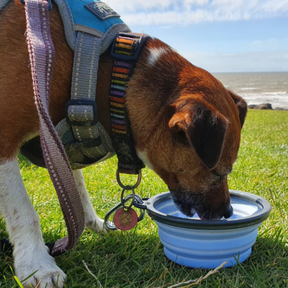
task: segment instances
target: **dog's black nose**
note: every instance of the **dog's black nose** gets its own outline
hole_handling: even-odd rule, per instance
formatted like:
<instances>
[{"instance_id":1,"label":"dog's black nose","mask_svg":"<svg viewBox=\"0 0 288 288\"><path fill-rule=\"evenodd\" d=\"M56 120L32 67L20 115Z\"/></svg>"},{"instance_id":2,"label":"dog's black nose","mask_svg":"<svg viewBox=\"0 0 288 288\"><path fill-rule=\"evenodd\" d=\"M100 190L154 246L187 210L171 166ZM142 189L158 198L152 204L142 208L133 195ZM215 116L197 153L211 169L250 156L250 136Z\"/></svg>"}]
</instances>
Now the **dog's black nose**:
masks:
<instances>
[{"instance_id":1,"label":"dog's black nose","mask_svg":"<svg viewBox=\"0 0 288 288\"><path fill-rule=\"evenodd\" d=\"M226 211L223 216L227 219L228 218L232 216L233 214L233 208L230 204L230 206Z\"/></svg>"}]
</instances>

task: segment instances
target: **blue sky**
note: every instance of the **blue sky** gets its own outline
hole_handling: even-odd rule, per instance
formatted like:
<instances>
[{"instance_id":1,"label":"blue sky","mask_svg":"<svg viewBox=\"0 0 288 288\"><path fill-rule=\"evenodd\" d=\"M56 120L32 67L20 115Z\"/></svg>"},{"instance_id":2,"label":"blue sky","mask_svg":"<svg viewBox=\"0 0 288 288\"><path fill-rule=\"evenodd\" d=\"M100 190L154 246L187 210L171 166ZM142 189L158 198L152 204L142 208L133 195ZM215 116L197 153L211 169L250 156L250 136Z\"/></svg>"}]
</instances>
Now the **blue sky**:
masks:
<instances>
[{"instance_id":1,"label":"blue sky","mask_svg":"<svg viewBox=\"0 0 288 288\"><path fill-rule=\"evenodd\" d=\"M122 18L130 27L133 32L143 32L160 39L171 46L192 63L211 72L253 72L276 71L288 71L288 0L165 0L105 0L109 5L120 14Z\"/></svg>"}]
</instances>

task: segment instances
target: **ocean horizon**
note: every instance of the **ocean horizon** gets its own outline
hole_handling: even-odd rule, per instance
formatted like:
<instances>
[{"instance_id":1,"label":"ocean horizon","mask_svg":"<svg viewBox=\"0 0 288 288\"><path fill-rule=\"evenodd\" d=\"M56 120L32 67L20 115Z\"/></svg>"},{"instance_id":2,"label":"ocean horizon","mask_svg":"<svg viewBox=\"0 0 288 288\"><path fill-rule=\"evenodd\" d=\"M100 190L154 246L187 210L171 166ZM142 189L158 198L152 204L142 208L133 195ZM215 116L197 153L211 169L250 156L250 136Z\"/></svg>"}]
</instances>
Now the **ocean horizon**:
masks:
<instances>
[{"instance_id":1,"label":"ocean horizon","mask_svg":"<svg viewBox=\"0 0 288 288\"><path fill-rule=\"evenodd\" d=\"M270 103L273 109L288 109L288 72L229 72L225 73L212 73L217 79L221 81L226 88L233 91L238 95L245 99L248 105L256 104Z\"/></svg>"}]
</instances>

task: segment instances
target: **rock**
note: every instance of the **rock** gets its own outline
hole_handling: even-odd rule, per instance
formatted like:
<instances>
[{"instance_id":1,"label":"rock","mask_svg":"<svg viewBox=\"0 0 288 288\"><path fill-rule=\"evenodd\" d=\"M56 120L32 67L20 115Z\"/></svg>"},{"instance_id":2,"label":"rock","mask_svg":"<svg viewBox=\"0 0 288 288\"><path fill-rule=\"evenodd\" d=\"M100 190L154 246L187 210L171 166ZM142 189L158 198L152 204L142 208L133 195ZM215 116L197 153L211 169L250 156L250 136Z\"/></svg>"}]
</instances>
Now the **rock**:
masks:
<instances>
[{"instance_id":1,"label":"rock","mask_svg":"<svg viewBox=\"0 0 288 288\"><path fill-rule=\"evenodd\" d=\"M264 103L262 104L256 105L252 104L248 106L249 109L262 110L273 110L272 105L269 103Z\"/></svg>"},{"instance_id":2,"label":"rock","mask_svg":"<svg viewBox=\"0 0 288 288\"><path fill-rule=\"evenodd\" d=\"M279 107L277 107L273 110L287 111L288 111L288 109Z\"/></svg>"}]
</instances>

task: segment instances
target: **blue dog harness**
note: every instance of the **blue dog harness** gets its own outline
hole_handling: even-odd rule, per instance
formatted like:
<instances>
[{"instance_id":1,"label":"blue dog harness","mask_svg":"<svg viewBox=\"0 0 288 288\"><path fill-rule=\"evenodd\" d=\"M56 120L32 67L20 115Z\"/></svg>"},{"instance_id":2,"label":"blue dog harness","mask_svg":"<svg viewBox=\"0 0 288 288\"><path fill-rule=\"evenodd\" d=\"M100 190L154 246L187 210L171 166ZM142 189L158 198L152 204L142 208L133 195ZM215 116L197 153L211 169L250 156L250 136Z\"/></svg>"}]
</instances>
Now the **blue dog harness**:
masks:
<instances>
[{"instance_id":1,"label":"blue dog harness","mask_svg":"<svg viewBox=\"0 0 288 288\"><path fill-rule=\"evenodd\" d=\"M115 154L111 140L107 132L97 118L97 109L95 100L98 68L100 54L104 53L112 43L119 32L130 32L128 26L121 20L119 15L105 3L101 1L81 0L55 0L63 20L65 30L65 34L69 45L74 52L74 57L71 92L71 99L66 106L66 117L55 127L67 154L72 169L77 169L85 167L107 159Z\"/></svg>"},{"instance_id":2,"label":"blue dog harness","mask_svg":"<svg viewBox=\"0 0 288 288\"><path fill-rule=\"evenodd\" d=\"M98 67L100 55L105 52L112 43L119 32L131 32L128 26L121 20L119 15L105 3L101 1L81 0L54 0L55 4L57 5L63 21L65 31L65 35L69 46L74 52L74 58L71 91L71 99L66 106L66 118L59 122L55 128L64 147L72 169L80 169L107 159L115 155L115 152L110 138L107 132L98 120L96 103L95 99L96 91ZM36 165L45 166L38 138L30 141L22 146L21 153ZM48 0L51 10L52 6L51 0Z\"/></svg>"}]
</instances>

